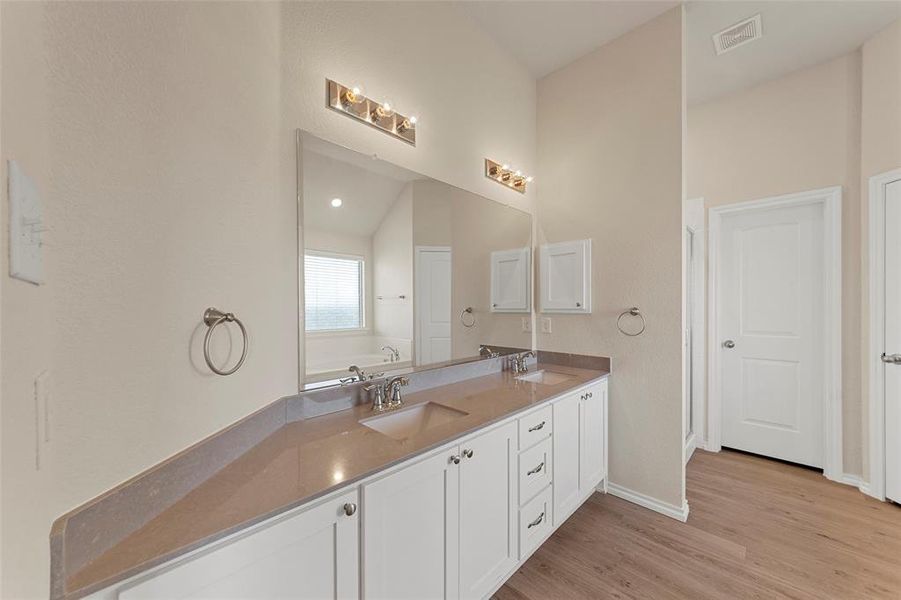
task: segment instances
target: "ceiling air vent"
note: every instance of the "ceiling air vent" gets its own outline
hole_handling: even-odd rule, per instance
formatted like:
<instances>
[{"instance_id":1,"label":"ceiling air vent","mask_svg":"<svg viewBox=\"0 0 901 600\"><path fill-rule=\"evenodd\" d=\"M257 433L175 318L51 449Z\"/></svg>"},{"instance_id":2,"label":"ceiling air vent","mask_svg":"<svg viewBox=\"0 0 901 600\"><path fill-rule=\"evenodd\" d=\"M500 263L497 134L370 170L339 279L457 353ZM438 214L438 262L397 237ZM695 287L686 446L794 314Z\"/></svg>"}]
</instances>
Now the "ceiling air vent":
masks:
<instances>
[{"instance_id":1,"label":"ceiling air vent","mask_svg":"<svg viewBox=\"0 0 901 600\"><path fill-rule=\"evenodd\" d=\"M720 55L762 37L761 19L760 13L725 29L713 35L713 40L715 48L716 54Z\"/></svg>"}]
</instances>

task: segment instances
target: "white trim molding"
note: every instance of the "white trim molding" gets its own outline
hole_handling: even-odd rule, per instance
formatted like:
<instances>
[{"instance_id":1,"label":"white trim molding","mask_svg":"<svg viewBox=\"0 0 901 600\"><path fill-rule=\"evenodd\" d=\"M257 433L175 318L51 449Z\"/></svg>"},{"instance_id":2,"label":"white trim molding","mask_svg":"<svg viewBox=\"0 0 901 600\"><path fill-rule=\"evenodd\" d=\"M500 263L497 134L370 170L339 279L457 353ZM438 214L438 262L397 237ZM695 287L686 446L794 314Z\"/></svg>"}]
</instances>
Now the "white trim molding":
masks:
<instances>
[{"instance_id":1,"label":"white trim molding","mask_svg":"<svg viewBox=\"0 0 901 600\"><path fill-rule=\"evenodd\" d=\"M722 446L721 433L722 406L719 355L716 350L720 336L718 331L717 292L719 238L723 216L743 212L820 203L823 207L824 294L823 361L825 374L824 389L825 402L823 407L824 441L823 472L828 479L841 482L843 473L842 438L842 378L841 303L842 281L841 238L841 186L827 188L726 205L711 207L708 212L708 310L707 429L706 450L714 452L720 451Z\"/></svg>"},{"instance_id":2,"label":"white trim molding","mask_svg":"<svg viewBox=\"0 0 901 600\"><path fill-rule=\"evenodd\" d=\"M684 501L681 507L671 504L611 482L607 484L607 492L610 494L682 522L686 522L689 514L689 506L687 500Z\"/></svg>"},{"instance_id":3,"label":"white trim molding","mask_svg":"<svg viewBox=\"0 0 901 600\"><path fill-rule=\"evenodd\" d=\"M869 382L869 475L869 481L860 488L865 493L880 500L885 500L885 404L882 355L885 343L884 332L885 264L885 189L888 184L901 178L901 168L870 177L869 181L868 266L869 288L869 315L867 355Z\"/></svg>"}]
</instances>

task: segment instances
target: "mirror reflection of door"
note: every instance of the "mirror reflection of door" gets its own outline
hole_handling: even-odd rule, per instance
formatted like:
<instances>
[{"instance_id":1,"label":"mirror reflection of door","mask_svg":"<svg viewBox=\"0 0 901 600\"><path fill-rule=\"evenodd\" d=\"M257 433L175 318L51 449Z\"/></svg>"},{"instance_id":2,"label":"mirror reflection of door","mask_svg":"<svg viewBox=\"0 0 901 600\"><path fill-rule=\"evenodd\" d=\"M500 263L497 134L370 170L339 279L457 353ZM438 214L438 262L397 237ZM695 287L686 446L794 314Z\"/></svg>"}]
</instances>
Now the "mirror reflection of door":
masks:
<instances>
[{"instance_id":1,"label":"mirror reflection of door","mask_svg":"<svg viewBox=\"0 0 901 600\"><path fill-rule=\"evenodd\" d=\"M451 330L452 272L452 255L450 247L416 247L417 314L416 364L421 365L447 361L452 358Z\"/></svg>"}]
</instances>

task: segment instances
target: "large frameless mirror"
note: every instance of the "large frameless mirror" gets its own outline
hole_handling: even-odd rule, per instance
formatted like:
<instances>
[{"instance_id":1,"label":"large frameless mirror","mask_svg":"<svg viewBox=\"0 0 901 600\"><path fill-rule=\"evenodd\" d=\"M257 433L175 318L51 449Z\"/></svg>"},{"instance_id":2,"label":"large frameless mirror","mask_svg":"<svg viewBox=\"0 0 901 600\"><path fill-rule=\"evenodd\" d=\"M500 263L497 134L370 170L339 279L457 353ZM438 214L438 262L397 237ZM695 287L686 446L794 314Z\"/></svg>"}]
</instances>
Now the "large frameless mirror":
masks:
<instances>
[{"instance_id":1,"label":"large frameless mirror","mask_svg":"<svg viewBox=\"0 0 901 600\"><path fill-rule=\"evenodd\" d=\"M436 365L468 361L531 348L531 216L525 212L300 132L299 141L301 215L299 229L301 272L299 307L302 389L344 383L381 373L409 371Z\"/></svg>"}]
</instances>

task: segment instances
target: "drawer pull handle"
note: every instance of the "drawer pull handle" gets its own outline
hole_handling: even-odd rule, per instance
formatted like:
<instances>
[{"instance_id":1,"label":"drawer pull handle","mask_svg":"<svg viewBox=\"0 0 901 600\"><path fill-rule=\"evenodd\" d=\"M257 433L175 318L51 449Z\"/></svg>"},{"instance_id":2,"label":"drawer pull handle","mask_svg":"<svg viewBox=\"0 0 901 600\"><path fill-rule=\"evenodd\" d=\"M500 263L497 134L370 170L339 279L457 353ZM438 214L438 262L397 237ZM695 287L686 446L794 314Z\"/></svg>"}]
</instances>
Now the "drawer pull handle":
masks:
<instances>
[{"instance_id":1,"label":"drawer pull handle","mask_svg":"<svg viewBox=\"0 0 901 600\"><path fill-rule=\"evenodd\" d=\"M544 461L541 462L541 463L532 469L526 472L527 476L530 476L537 473L541 472L545 465Z\"/></svg>"},{"instance_id":2,"label":"drawer pull handle","mask_svg":"<svg viewBox=\"0 0 901 600\"><path fill-rule=\"evenodd\" d=\"M527 528L531 528L540 524L541 524L545 516L545 512L542 512L535 520L528 524Z\"/></svg>"},{"instance_id":3,"label":"drawer pull handle","mask_svg":"<svg viewBox=\"0 0 901 600\"><path fill-rule=\"evenodd\" d=\"M532 432L540 430L545 426L546 422L547 421L542 421L542 422L528 429L528 432Z\"/></svg>"},{"instance_id":4,"label":"drawer pull handle","mask_svg":"<svg viewBox=\"0 0 901 600\"><path fill-rule=\"evenodd\" d=\"M354 515L357 509L357 505L354 503L346 503L343 507L345 515L350 516Z\"/></svg>"}]
</instances>

